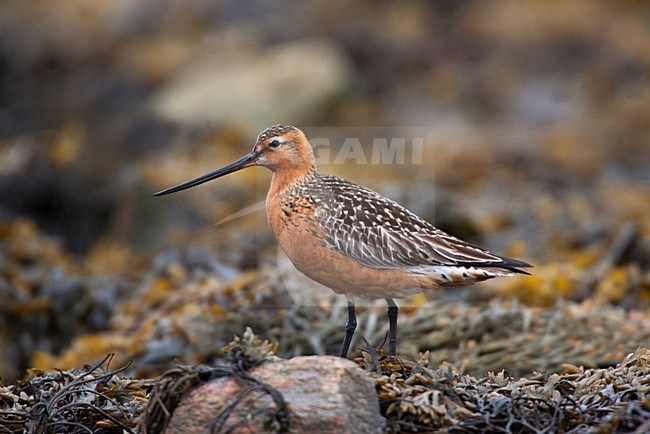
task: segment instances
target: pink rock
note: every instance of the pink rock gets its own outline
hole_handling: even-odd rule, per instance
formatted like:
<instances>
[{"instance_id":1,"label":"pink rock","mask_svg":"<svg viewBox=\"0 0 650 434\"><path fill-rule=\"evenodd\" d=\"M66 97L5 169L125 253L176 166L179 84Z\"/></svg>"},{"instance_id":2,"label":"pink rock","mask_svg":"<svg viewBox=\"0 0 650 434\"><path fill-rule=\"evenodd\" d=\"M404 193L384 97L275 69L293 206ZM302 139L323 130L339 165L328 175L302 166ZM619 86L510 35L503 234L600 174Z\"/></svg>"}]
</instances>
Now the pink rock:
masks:
<instances>
[{"instance_id":1,"label":"pink rock","mask_svg":"<svg viewBox=\"0 0 650 434\"><path fill-rule=\"evenodd\" d=\"M385 422L380 412L374 381L352 361L332 356L304 356L278 362L266 364L248 371L250 375L272 386L282 394L289 407L290 433L382 433ZM166 434L197 433L208 433L210 424L224 407L233 402L240 392L253 384L244 380L228 377L207 382L186 394L176 408L166 430ZM246 396L234 409L222 428L223 432L236 427L232 432L243 433L269 432L273 428L265 425L265 416L251 417L260 409L276 409L274 401L268 394L257 391ZM247 423L237 427L246 417L250 419Z\"/></svg>"}]
</instances>

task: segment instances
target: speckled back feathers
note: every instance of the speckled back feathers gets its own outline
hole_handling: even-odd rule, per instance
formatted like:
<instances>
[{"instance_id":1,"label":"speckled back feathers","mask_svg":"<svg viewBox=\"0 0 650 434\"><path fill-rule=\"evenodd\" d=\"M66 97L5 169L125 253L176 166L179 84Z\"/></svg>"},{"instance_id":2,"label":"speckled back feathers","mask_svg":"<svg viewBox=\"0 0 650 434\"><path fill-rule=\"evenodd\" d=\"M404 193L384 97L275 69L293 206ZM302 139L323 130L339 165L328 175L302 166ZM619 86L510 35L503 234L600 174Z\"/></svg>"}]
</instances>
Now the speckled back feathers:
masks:
<instances>
[{"instance_id":1,"label":"speckled back feathers","mask_svg":"<svg viewBox=\"0 0 650 434\"><path fill-rule=\"evenodd\" d=\"M417 272L428 267L445 266L500 268L510 273L521 272L514 267L525 267L529 264L495 255L464 242L440 230L395 202L373 191L335 176L314 173L286 189L283 205L284 218L289 221L293 218L308 218L319 231L325 245L368 267L378 269L390 269L407 268ZM297 203L302 203L300 212Z\"/></svg>"}]
</instances>

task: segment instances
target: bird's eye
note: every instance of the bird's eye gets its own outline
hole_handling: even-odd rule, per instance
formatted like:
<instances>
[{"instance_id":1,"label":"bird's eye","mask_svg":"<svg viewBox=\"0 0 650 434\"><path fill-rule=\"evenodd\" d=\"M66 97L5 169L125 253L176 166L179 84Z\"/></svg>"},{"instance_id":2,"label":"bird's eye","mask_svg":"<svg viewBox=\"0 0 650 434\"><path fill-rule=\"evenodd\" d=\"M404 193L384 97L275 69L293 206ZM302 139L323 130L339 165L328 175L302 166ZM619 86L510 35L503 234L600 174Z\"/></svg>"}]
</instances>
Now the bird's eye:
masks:
<instances>
[{"instance_id":1,"label":"bird's eye","mask_svg":"<svg viewBox=\"0 0 650 434\"><path fill-rule=\"evenodd\" d=\"M277 140L274 140L269 143L269 147L274 148L275 148L279 147L281 143Z\"/></svg>"}]
</instances>

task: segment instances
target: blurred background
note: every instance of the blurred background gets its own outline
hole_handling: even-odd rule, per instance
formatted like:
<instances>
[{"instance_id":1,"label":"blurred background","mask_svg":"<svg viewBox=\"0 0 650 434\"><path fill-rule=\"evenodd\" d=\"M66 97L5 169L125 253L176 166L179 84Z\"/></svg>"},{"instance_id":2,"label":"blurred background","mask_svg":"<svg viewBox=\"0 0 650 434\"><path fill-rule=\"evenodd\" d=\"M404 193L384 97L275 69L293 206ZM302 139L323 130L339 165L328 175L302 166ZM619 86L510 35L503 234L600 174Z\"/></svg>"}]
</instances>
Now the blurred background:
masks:
<instances>
[{"instance_id":1,"label":"blurred background","mask_svg":"<svg viewBox=\"0 0 650 434\"><path fill-rule=\"evenodd\" d=\"M535 264L534 275L482 285L432 304L451 307L456 318L498 318L491 327L466 338L442 339L450 309L405 311L403 322L431 320L399 342L406 355L439 346L435 360L462 360L477 373L493 367L481 357L481 342L519 332L535 333L529 321L546 330L551 312L563 312L567 327L545 343L571 342L554 360L539 358L544 348L535 346L528 359L508 362L512 373L534 368L555 370L563 361L596 365L616 360L650 338L647 315L650 298L650 3L642 1L462 1L286 1L68 0L64 2L6 0L0 8L0 374L9 378L31 366L64 368L99 359L113 350L121 361L136 359L134 370L145 376L178 362L210 362L224 343L249 324L261 335L280 340L280 354L337 353L345 312L336 309L295 306L285 288L295 276L298 287L312 287L293 272L279 253L259 204L265 197L271 175L262 169L251 169L178 195L154 199L152 193L233 161L248 152L262 128L283 122L303 128L308 136L331 137L332 158L345 137L358 137L369 150L375 135L424 138L422 164L325 164L324 169L392 197L438 226L473 243ZM365 335L379 344L386 328L383 309L361 311ZM513 327L512 313L528 318L521 330L499 331L499 327ZM578 322L598 336L574 336ZM222 221L249 206L251 211L236 219ZM424 307L431 301L421 296L412 303ZM509 346L507 354L522 354L522 349Z\"/></svg>"}]
</instances>

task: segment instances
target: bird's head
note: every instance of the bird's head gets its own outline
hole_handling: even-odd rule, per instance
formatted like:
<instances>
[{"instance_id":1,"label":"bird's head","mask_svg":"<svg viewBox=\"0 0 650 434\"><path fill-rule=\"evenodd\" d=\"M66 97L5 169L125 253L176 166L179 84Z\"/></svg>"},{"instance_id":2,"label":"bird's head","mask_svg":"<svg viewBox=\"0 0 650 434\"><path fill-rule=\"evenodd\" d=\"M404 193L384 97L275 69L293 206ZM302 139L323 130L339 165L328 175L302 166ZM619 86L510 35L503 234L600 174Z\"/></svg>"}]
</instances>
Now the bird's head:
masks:
<instances>
[{"instance_id":1,"label":"bird's head","mask_svg":"<svg viewBox=\"0 0 650 434\"><path fill-rule=\"evenodd\" d=\"M221 168L173 187L157 192L155 196L164 195L187 189L250 166L264 166L276 173L294 173L298 175L309 173L315 171L316 165L312 148L303 132L296 127L285 125L274 125L264 130L258 137L253 149L248 154L236 161Z\"/></svg>"},{"instance_id":2,"label":"bird's head","mask_svg":"<svg viewBox=\"0 0 650 434\"><path fill-rule=\"evenodd\" d=\"M284 125L275 125L264 130L258 137L252 153L256 155L256 165L264 166L274 171L281 170L295 170L302 171L311 169L315 167L314 155L311 146L303 132L296 127Z\"/></svg>"}]
</instances>

